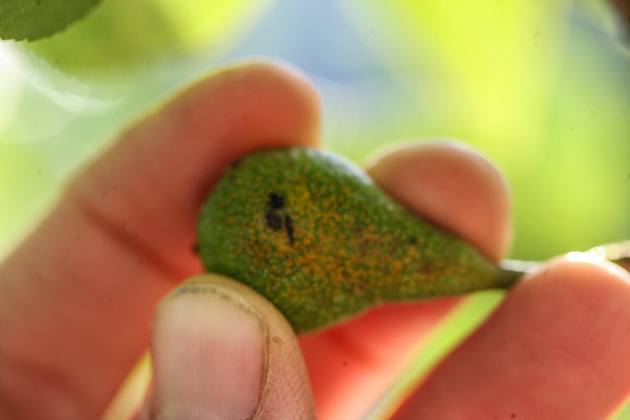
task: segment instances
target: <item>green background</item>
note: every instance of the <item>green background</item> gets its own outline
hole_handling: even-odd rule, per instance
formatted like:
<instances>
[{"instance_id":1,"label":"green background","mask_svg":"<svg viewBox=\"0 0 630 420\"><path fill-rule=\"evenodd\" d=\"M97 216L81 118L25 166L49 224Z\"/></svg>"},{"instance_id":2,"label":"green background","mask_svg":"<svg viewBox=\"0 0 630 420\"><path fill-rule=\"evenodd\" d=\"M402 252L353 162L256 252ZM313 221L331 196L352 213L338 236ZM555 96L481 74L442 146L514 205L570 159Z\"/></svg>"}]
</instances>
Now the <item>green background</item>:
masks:
<instances>
[{"instance_id":1,"label":"green background","mask_svg":"<svg viewBox=\"0 0 630 420\"><path fill-rule=\"evenodd\" d=\"M622 29L612 10L602 1L513 1L485 0L450 2L435 0L350 0L310 2L235 0L196 1L140 0L103 0L93 13L56 36L28 44L0 41L0 256L10 252L53 202L70 173L109 144L121 129L195 79L228 63L255 56L283 60L305 72L321 92L324 105L324 146L364 163L380 147L425 139L458 139L479 149L502 169L513 191L514 239L510 257L525 259L543 259L571 250L585 249L598 244L630 238L630 54L622 43ZM410 385L468 333L500 302L502 294L488 291L472 297L436 329L406 377L375 408L375 413L385 412L399 391ZM630 408L617 415L630 420Z\"/></svg>"}]
</instances>

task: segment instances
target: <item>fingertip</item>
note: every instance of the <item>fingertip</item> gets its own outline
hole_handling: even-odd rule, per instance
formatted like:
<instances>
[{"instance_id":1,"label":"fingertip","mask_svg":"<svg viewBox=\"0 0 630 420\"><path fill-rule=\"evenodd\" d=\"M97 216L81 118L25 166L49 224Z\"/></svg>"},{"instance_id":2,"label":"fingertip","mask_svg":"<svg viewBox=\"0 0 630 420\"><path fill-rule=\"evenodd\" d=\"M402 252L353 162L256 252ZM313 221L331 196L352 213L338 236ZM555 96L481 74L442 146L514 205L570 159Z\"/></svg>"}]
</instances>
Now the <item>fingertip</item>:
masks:
<instances>
[{"instance_id":1,"label":"fingertip","mask_svg":"<svg viewBox=\"0 0 630 420\"><path fill-rule=\"evenodd\" d=\"M321 122L321 107L319 94L303 72L294 67L278 61L260 60L248 60L222 69L194 83L166 105L166 114L171 109L178 114L178 120L189 122L191 116L196 118L192 127L209 125L205 118L215 115L228 120L234 117L230 112L231 108L237 108L238 127L226 124L234 133L233 143L223 145L227 152L236 145L238 154L254 148L289 145L317 146L319 142L319 133ZM218 128L222 123L214 123ZM225 109L217 109L217 105Z\"/></svg>"},{"instance_id":2,"label":"fingertip","mask_svg":"<svg viewBox=\"0 0 630 420\"><path fill-rule=\"evenodd\" d=\"M211 284L206 285L186 283L160 305L157 313L153 337L153 357L155 376L153 402L156 418L169 419L210 417L215 418L251 417L256 413L262 392L261 386L266 376L264 369L267 355L266 336L266 323L253 305L248 300L226 288Z\"/></svg>"},{"instance_id":3,"label":"fingertip","mask_svg":"<svg viewBox=\"0 0 630 420\"><path fill-rule=\"evenodd\" d=\"M191 278L176 289L158 307L153 335L154 391L147 405L155 418L165 419L196 418L267 418L271 413L284 412L291 418L312 417L314 406L306 372L294 334L289 325L271 303L241 283L219 275L206 274Z\"/></svg>"},{"instance_id":4,"label":"fingertip","mask_svg":"<svg viewBox=\"0 0 630 420\"><path fill-rule=\"evenodd\" d=\"M544 264L537 270L524 278L515 288L507 299L517 299L527 304L527 297L533 300L540 301L539 295L546 299L553 293L557 293L554 302L557 307L570 311L578 308L583 311L593 310L598 311L597 306L604 305L607 297L627 298L630 305L630 274L615 264L591 253L572 252L565 255L555 258ZM577 301L583 304L576 305ZM563 307L565 301L569 302Z\"/></svg>"},{"instance_id":5,"label":"fingertip","mask_svg":"<svg viewBox=\"0 0 630 420\"><path fill-rule=\"evenodd\" d=\"M367 171L382 188L413 211L453 232L477 246L479 250L493 260L499 260L508 248L511 237L510 198L506 181L497 168L478 152L464 144L451 141L428 141L387 150L377 156L368 167Z\"/></svg>"},{"instance_id":6,"label":"fingertip","mask_svg":"<svg viewBox=\"0 0 630 420\"><path fill-rule=\"evenodd\" d=\"M465 414L471 417L516 415L521 418L607 418L624 400L630 387L630 335L627 327L630 322L630 276L607 261L597 261L589 257L568 254L547 263L515 287L484 325L442 363L403 405L395 418L412 418L421 409L437 418L453 418Z\"/></svg>"},{"instance_id":7,"label":"fingertip","mask_svg":"<svg viewBox=\"0 0 630 420\"><path fill-rule=\"evenodd\" d=\"M319 117L321 102L321 98L318 92L313 85L306 73L291 63L277 59L255 59L244 61L234 67L245 74L263 79L275 80L277 82L283 84L287 84L298 94L302 96L304 103L311 111L313 115Z\"/></svg>"}]
</instances>

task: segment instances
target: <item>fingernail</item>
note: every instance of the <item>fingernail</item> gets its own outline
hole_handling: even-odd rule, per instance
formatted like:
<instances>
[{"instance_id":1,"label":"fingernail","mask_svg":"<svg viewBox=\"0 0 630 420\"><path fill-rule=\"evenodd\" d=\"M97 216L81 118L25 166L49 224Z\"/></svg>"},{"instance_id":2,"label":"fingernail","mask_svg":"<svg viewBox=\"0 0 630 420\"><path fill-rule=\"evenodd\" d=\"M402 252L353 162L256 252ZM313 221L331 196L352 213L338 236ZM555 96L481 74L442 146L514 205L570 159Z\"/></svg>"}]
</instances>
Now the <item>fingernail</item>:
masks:
<instances>
[{"instance_id":1,"label":"fingernail","mask_svg":"<svg viewBox=\"0 0 630 420\"><path fill-rule=\"evenodd\" d=\"M211 284L207 285L192 284L185 285L160 306L156 319L153 345L155 398L154 403L155 417L160 420L190 419L194 420L228 418L251 418L256 412L264 377L265 355L265 328L261 318L252 305L241 296L226 288Z\"/></svg>"}]
</instances>

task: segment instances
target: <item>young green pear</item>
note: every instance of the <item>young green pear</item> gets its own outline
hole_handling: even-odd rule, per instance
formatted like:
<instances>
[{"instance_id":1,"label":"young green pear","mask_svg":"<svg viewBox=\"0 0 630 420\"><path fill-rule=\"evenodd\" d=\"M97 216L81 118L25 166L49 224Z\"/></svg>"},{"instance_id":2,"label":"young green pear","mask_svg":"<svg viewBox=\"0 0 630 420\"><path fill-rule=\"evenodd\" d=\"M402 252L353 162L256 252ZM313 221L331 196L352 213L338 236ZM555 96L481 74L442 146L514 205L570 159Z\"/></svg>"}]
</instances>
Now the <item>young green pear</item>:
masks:
<instances>
[{"instance_id":1,"label":"young green pear","mask_svg":"<svg viewBox=\"0 0 630 420\"><path fill-rule=\"evenodd\" d=\"M509 270L491 262L466 242L414 214L388 196L359 168L350 162L330 153L304 148L287 148L254 152L231 165L211 192L200 214L198 228L198 252L207 271L227 275L246 284L269 299L285 316L298 333L324 327L382 302L408 300L460 294L483 289L509 287L524 274L525 266Z\"/></svg>"}]
</instances>

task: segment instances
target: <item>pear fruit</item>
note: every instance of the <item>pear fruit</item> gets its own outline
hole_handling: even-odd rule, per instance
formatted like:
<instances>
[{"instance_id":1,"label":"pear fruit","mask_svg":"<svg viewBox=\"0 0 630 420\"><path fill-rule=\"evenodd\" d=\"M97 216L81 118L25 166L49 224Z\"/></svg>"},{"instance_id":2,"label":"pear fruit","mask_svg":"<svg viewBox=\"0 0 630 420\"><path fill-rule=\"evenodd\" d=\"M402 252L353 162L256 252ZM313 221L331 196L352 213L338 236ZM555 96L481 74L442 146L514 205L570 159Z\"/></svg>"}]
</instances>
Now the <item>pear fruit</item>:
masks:
<instances>
[{"instance_id":1,"label":"pear fruit","mask_svg":"<svg viewBox=\"0 0 630 420\"><path fill-rule=\"evenodd\" d=\"M523 267L509 269L490 261L468 243L414 214L384 193L363 171L352 163L333 154L306 148L266 149L247 155L230 166L210 193L201 211L198 222L198 251L206 271L229 276L244 283L270 300L284 315L298 333L325 327L382 302L410 300L460 294L483 289L509 287L525 273Z\"/></svg>"}]
</instances>

